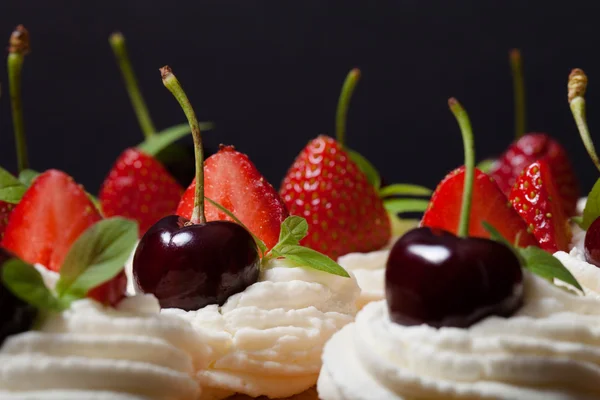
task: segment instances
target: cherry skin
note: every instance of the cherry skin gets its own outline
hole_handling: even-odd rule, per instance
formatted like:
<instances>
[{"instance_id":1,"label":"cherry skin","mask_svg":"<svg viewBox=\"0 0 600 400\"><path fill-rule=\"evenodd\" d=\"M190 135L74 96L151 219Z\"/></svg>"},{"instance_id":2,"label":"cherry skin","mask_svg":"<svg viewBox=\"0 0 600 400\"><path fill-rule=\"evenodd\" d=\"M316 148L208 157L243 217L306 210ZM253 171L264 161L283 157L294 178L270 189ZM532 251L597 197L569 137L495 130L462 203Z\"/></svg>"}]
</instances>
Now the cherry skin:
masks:
<instances>
[{"instance_id":1,"label":"cherry skin","mask_svg":"<svg viewBox=\"0 0 600 400\"><path fill-rule=\"evenodd\" d=\"M150 228L142 238L135 252L133 263L133 273L139 287L143 292L155 294L163 308L179 308L187 311L199 309L211 304L222 305L231 296L244 290L258 280L260 265L260 260L255 242L249 232L240 225L226 221L214 221L201 224L190 224L186 218L175 216L166 216Z\"/></svg>"},{"instance_id":2,"label":"cherry skin","mask_svg":"<svg viewBox=\"0 0 600 400\"><path fill-rule=\"evenodd\" d=\"M589 227L585 234L584 247L584 252L585 258L587 262L596 266L600 268L600 218L597 218Z\"/></svg>"},{"instance_id":3,"label":"cherry skin","mask_svg":"<svg viewBox=\"0 0 600 400\"><path fill-rule=\"evenodd\" d=\"M411 230L395 243L390 253L386 268L386 294L390 318L396 323L407 326L425 324L435 327L467 327L490 315L495 315L504 317L512 315L522 304L522 271L519 261L509 248L499 243L484 238L461 238L442 230L424 227Z\"/></svg>"},{"instance_id":4,"label":"cherry skin","mask_svg":"<svg viewBox=\"0 0 600 400\"><path fill-rule=\"evenodd\" d=\"M2 284L0 284L0 346L8 336L24 332L30 330L37 315L37 310L32 306L26 303L17 297ZM5 250L0 248L0 266L13 257Z\"/></svg>"}]
</instances>

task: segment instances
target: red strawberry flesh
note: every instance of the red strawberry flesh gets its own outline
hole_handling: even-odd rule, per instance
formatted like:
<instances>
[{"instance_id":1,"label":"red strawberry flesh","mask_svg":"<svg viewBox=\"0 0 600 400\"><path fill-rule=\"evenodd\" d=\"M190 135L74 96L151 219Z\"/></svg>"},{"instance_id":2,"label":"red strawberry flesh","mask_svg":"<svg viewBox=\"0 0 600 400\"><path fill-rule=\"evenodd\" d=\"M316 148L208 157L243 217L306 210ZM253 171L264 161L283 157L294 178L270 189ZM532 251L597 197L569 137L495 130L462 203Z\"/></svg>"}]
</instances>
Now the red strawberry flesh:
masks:
<instances>
[{"instance_id":1,"label":"red strawberry flesh","mask_svg":"<svg viewBox=\"0 0 600 400\"><path fill-rule=\"evenodd\" d=\"M182 188L158 161L152 157L134 148L130 148L124 151L117 160L103 184L99 197L105 217L121 216L138 221L140 236L148 230L152 225L165 216L174 214L180 199Z\"/></svg>"},{"instance_id":2,"label":"red strawberry flesh","mask_svg":"<svg viewBox=\"0 0 600 400\"><path fill-rule=\"evenodd\" d=\"M519 237L519 246L524 247L531 245L537 245L537 241L527 230L527 225L519 216L511 206L507 198L492 179L480 170L476 169L474 183L469 228L469 236L485 238L490 238L489 232L483 227L483 222L487 222L498 230L500 234L512 243ZM438 186L433 194L429 205L422 219L422 225L434 228L440 228L456 234L460 218L463 193L465 171L464 167L460 167L447 175Z\"/></svg>"},{"instance_id":3,"label":"red strawberry flesh","mask_svg":"<svg viewBox=\"0 0 600 400\"><path fill-rule=\"evenodd\" d=\"M305 218L309 225L309 234L301 243L334 259L340 256L353 252L367 252L380 249L388 243L391 237L391 228L388 215L375 189L368 181L364 174L335 140L326 136L319 136L308 144L297 157L283 181L280 192L291 214L297 215Z\"/></svg>"},{"instance_id":4,"label":"red strawberry flesh","mask_svg":"<svg viewBox=\"0 0 600 400\"><path fill-rule=\"evenodd\" d=\"M281 224L288 215L287 209L278 193L262 175L246 155L237 151L231 146L222 146L217 153L206 159L204 167L205 180L204 195L216 202L234 214L250 231L264 242L268 248L272 248L278 242ZM177 209L177 214L190 219L193 209L196 183L195 179L185 192ZM211 204L206 200L205 205L205 214L207 221L224 220L233 221L229 216Z\"/></svg>"}]
</instances>

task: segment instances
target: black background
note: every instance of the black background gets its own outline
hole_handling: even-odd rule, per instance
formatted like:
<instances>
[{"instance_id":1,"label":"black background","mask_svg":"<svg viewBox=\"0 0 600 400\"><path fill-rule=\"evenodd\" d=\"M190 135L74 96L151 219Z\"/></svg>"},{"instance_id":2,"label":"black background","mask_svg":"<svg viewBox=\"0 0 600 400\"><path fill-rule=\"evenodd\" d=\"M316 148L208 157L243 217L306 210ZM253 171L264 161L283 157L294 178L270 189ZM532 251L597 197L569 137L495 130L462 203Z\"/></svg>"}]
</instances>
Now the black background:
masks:
<instances>
[{"instance_id":1,"label":"black background","mask_svg":"<svg viewBox=\"0 0 600 400\"><path fill-rule=\"evenodd\" d=\"M389 181L408 181L434 187L446 172L462 163L462 146L458 128L446 104L447 97L455 96L466 106L473 122L479 159L502 152L513 136L512 88L508 62L508 49L518 46L523 51L528 99L529 130L547 131L561 140L571 154L586 191L598 175L580 142L566 99L566 79L571 68L581 67L589 74L588 113L592 131L600 124L596 110L600 110L600 33L597 24L600 8L595 0L578 2L453 0L347 1L307 0L303 1L201 0L174 1L124 0L82 1L52 0L1 0L0 5L0 40L8 39L13 28L21 22L30 30L32 50L24 65L23 84L25 117L32 167L41 171L51 167L63 169L95 192L120 151L143 140L106 38L114 30L120 30L127 36L129 52L158 129L186 121L181 110L160 81L158 67L170 63L202 119L215 121L219 129L205 134L206 143L213 148L220 143L233 144L248 155L276 187L304 143L321 133L332 133L337 96L346 73L354 65L364 72L352 103L348 127L348 144L370 158ZM8 98L6 94L0 100L0 164L12 170L16 167ZM0 81L7 82L4 62L0 67Z\"/></svg>"}]
</instances>

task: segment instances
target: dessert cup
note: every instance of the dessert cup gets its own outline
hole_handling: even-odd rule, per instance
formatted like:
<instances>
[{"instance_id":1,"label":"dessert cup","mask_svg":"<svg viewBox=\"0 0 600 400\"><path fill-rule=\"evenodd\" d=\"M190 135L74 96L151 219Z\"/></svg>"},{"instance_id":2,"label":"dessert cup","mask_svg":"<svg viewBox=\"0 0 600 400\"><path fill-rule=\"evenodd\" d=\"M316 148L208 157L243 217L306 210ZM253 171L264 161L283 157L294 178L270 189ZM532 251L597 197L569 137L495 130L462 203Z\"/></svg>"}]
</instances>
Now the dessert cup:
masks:
<instances>
[{"instance_id":1,"label":"dessert cup","mask_svg":"<svg viewBox=\"0 0 600 400\"><path fill-rule=\"evenodd\" d=\"M324 349L323 366L318 384L319 397L323 400L360 399L510 399L596 399L600 397L600 389L597 384L600 374L600 334L597 328L600 318L600 301L589 297L575 296L536 276L524 273L524 305L510 318L490 316L467 328L434 328L426 325L404 326L393 323L389 318L386 301L371 303L358 313L355 323L350 324L334 335Z\"/></svg>"}]
</instances>

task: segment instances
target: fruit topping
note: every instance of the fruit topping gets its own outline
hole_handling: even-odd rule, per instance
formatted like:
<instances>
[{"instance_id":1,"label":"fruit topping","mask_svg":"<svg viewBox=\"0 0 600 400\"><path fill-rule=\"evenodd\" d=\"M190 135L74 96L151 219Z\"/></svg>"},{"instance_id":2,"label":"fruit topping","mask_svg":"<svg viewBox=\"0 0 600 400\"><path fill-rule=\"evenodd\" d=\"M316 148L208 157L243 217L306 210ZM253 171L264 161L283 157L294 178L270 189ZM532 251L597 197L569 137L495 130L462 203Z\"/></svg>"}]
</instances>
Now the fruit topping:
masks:
<instances>
[{"instance_id":1,"label":"fruit topping","mask_svg":"<svg viewBox=\"0 0 600 400\"><path fill-rule=\"evenodd\" d=\"M475 174L475 155L470 123L466 112L455 99L449 99L449 105L461 128L465 150L465 168L460 179L463 183L459 221L455 227L460 237L439 229L426 227L418 228L409 232L396 242L391 251L386 267L386 297L391 320L402 325L427 324L434 327L466 327L490 315L509 316L522 304L522 272L519 260L513 251L505 245L487 239L468 237L470 224L472 198ZM449 208L458 208L455 202L445 205Z\"/></svg>"},{"instance_id":2,"label":"fruit topping","mask_svg":"<svg viewBox=\"0 0 600 400\"><path fill-rule=\"evenodd\" d=\"M99 197L104 215L108 217L115 216L122 216L136 220L139 224L140 236L144 233L155 223L163 217L173 213L176 209L183 190L175 180L156 159L134 148L130 148L125 150L117 160L109 173L102 186Z\"/></svg>"},{"instance_id":3,"label":"fruit topping","mask_svg":"<svg viewBox=\"0 0 600 400\"><path fill-rule=\"evenodd\" d=\"M31 328L37 315L37 309L16 296L5 286L3 282L0 282L0 348L4 341L8 336L27 331ZM0 249L0 271L2 271L5 262L12 258L10 254L5 249Z\"/></svg>"},{"instance_id":4,"label":"fruit topping","mask_svg":"<svg viewBox=\"0 0 600 400\"><path fill-rule=\"evenodd\" d=\"M577 201L579 197L579 185L573 168L565 150L560 144L545 133L526 133L525 95L521 55L518 50L514 49L510 51L510 61L513 79L515 116L515 140L501 156L490 167L489 174L496 182L505 195L508 197L517 178L526 167L534 162L542 159L548 162L551 168L564 209L567 216L574 215Z\"/></svg>"},{"instance_id":5,"label":"fruit topping","mask_svg":"<svg viewBox=\"0 0 600 400\"><path fill-rule=\"evenodd\" d=\"M261 239L270 250L278 241L281 224L288 215L287 209L277 191L267 182L247 156L235 150L233 146L222 146L218 152L207 159L204 165L204 190L205 196L223 206L237 217L253 234ZM185 192L177 209L177 214L186 218L190 218L193 210L196 185L195 179ZM205 204L205 216L208 221L221 220L232 220L228 215L210 203Z\"/></svg>"},{"instance_id":6,"label":"fruit topping","mask_svg":"<svg viewBox=\"0 0 600 400\"><path fill-rule=\"evenodd\" d=\"M389 242L391 235L390 223L386 210L373 185L369 183L366 176L350 158L349 156L335 140L326 136L319 136L308 144L298 156L284 178L280 192L291 214L305 217L310 227L308 236L301 243L334 259L350 252L365 252L381 249Z\"/></svg>"},{"instance_id":7,"label":"fruit topping","mask_svg":"<svg viewBox=\"0 0 600 400\"><path fill-rule=\"evenodd\" d=\"M162 307L174 307L189 310L198 309L210 304L223 304L228 297L243 290L258 280L260 268L260 260L256 244L250 233L240 225L225 221L206 221L204 206L204 183L203 152L201 134L194 110L175 76L169 67L165 66L161 70L162 81L178 101L188 118L194 141L196 153L196 185L194 189L194 200L190 219L174 215L165 217L150 228L142 238L136 250L133 263L134 276L140 288L147 293L153 293L158 299Z\"/></svg>"},{"instance_id":8,"label":"fruit topping","mask_svg":"<svg viewBox=\"0 0 600 400\"><path fill-rule=\"evenodd\" d=\"M487 222L492 225L513 244L518 238L518 246L525 247L531 245L537 245L537 241L527 230L527 225L509 203L507 198L490 177L475 168L469 229L469 236L485 238L490 238L489 232L483 227L482 222ZM421 225L445 230L457 234L457 228L461 213L459 208L463 198L465 175L465 167L460 167L447 175L437 187L432 197L430 204L423 217Z\"/></svg>"},{"instance_id":9,"label":"fruit topping","mask_svg":"<svg viewBox=\"0 0 600 400\"><path fill-rule=\"evenodd\" d=\"M584 253L586 261L600 268L600 218L597 218L588 228L585 235L584 246Z\"/></svg>"},{"instance_id":10,"label":"fruit topping","mask_svg":"<svg viewBox=\"0 0 600 400\"><path fill-rule=\"evenodd\" d=\"M518 178L510 194L510 200L514 208L528 225L529 229L538 241L541 248L552 253L560 250L567 251L571 240L571 232L569 222L559 201L556 185L549 163L544 160L540 160L529 165Z\"/></svg>"},{"instance_id":11,"label":"fruit topping","mask_svg":"<svg viewBox=\"0 0 600 400\"><path fill-rule=\"evenodd\" d=\"M57 170L48 170L36 178L12 213L2 242L2 246L26 262L33 264L40 264L52 271L59 272L72 246L82 233L102 218L84 190L69 175ZM123 272L112 281L106 283L107 287L100 287L89 293L100 302L114 304L122 298L125 292L126 280Z\"/></svg>"}]
</instances>

